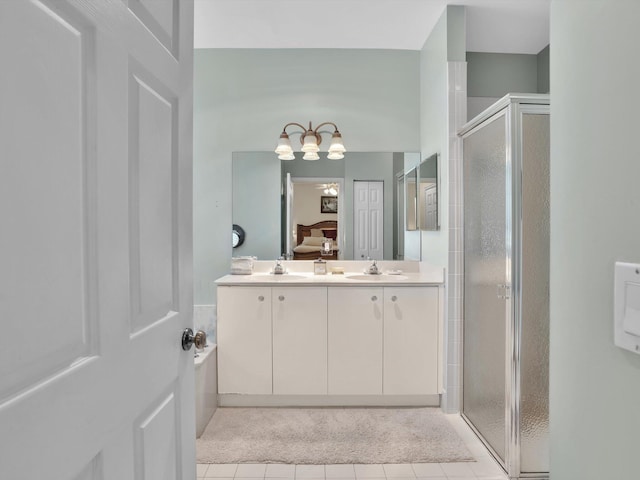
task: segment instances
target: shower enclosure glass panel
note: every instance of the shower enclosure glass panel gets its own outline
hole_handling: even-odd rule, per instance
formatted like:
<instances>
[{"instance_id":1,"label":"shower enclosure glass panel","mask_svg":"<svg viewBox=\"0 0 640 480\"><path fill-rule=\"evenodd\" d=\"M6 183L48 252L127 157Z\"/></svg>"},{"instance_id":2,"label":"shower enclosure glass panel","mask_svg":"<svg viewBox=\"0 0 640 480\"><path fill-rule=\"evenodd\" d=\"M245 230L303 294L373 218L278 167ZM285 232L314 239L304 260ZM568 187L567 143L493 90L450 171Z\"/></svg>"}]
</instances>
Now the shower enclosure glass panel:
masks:
<instances>
[{"instance_id":1,"label":"shower enclosure glass panel","mask_svg":"<svg viewBox=\"0 0 640 480\"><path fill-rule=\"evenodd\" d=\"M522 472L546 472L549 468L548 418L549 390L548 366L549 358L549 233L550 229L549 214L549 115L522 114L522 268L521 330L520 405L520 451Z\"/></svg>"},{"instance_id":2,"label":"shower enclosure glass panel","mask_svg":"<svg viewBox=\"0 0 640 480\"><path fill-rule=\"evenodd\" d=\"M465 333L464 352L464 377L463 412L503 461L505 457L506 347L506 318L505 291L504 286L507 282L507 228L505 211L507 191L506 116L501 113L490 123L464 139L464 216L465 220L464 241L465 274L464 295L464 329Z\"/></svg>"}]
</instances>

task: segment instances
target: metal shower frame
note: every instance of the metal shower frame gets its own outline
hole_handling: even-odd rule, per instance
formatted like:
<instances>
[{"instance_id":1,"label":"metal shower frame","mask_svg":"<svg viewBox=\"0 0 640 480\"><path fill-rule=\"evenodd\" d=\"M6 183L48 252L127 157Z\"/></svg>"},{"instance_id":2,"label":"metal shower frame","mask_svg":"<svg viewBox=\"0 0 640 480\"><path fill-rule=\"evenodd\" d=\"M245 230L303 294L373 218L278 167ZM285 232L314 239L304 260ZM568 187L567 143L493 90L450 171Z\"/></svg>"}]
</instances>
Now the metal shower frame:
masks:
<instances>
[{"instance_id":1,"label":"metal shower frame","mask_svg":"<svg viewBox=\"0 0 640 480\"><path fill-rule=\"evenodd\" d=\"M505 364L506 368L505 429L505 457L504 462L464 413L463 404L465 395L461 393L461 415L505 471L510 479L549 480L549 472L521 472L521 436L520 432L521 408L520 402L521 386L521 375L522 285L522 182L523 161L522 135L514 133L521 131L523 114L550 114L550 98L548 94L509 94L504 97L463 126L457 134L463 139L505 115L506 165L506 239L507 263L505 292L506 326L506 347ZM464 179L464 161L461 168ZM462 341L464 346L464 333Z\"/></svg>"}]
</instances>

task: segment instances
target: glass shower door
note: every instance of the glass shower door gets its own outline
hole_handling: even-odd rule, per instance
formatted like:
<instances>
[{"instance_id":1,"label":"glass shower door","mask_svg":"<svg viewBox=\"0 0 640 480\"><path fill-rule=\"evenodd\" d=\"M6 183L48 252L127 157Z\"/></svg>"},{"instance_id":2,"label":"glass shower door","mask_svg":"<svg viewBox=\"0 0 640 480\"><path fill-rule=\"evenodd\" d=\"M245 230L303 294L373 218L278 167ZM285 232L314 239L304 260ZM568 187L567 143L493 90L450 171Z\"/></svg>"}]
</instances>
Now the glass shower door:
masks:
<instances>
[{"instance_id":1,"label":"glass shower door","mask_svg":"<svg viewBox=\"0 0 640 480\"><path fill-rule=\"evenodd\" d=\"M507 159L506 144L506 115L504 111L464 136L464 216L465 220L464 239L464 367L463 413L500 458L505 461L506 439L506 333L507 317L506 292L508 260L507 229L511 206L507 202L507 184L510 165Z\"/></svg>"}]
</instances>

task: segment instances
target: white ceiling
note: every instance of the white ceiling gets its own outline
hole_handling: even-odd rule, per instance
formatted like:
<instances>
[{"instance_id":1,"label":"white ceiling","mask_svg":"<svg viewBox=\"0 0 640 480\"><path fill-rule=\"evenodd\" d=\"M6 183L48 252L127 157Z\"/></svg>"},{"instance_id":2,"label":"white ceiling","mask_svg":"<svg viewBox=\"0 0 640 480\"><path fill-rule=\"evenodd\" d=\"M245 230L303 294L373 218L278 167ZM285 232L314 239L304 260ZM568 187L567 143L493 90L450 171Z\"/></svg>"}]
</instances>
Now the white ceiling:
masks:
<instances>
[{"instance_id":1,"label":"white ceiling","mask_svg":"<svg viewBox=\"0 0 640 480\"><path fill-rule=\"evenodd\" d=\"M467 51L535 54L549 44L549 0L195 0L195 48L360 48L420 50L447 4L467 5Z\"/></svg>"}]
</instances>

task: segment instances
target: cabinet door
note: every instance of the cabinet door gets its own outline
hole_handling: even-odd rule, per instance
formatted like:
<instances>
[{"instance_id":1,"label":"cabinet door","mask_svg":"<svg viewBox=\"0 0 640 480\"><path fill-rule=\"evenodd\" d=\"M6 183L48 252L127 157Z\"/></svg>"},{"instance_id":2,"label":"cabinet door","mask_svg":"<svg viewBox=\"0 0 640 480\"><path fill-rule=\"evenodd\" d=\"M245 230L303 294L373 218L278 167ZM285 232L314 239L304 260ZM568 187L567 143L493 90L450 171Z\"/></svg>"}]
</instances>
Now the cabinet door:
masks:
<instances>
[{"instance_id":1,"label":"cabinet door","mask_svg":"<svg viewBox=\"0 0 640 480\"><path fill-rule=\"evenodd\" d=\"M354 287L342 288L328 288L328 360L329 394L382 394L383 310L383 289L378 287Z\"/></svg>"},{"instance_id":2,"label":"cabinet door","mask_svg":"<svg viewBox=\"0 0 640 480\"><path fill-rule=\"evenodd\" d=\"M218 328L217 332L218 344L218 379L219 393L272 394L272 342L271 305L271 287L218 287Z\"/></svg>"},{"instance_id":3,"label":"cabinet door","mask_svg":"<svg viewBox=\"0 0 640 480\"><path fill-rule=\"evenodd\" d=\"M273 335L273 394L327 394L327 287L281 287L272 289Z\"/></svg>"},{"instance_id":4,"label":"cabinet door","mask_svg":"<svg viewBox=\"0 0 640 480\"><path fill-rule=\"evenodd\" d=\"M438 394L438 287L384 287L384 394Z\"/></svg>"}]
</instances>

